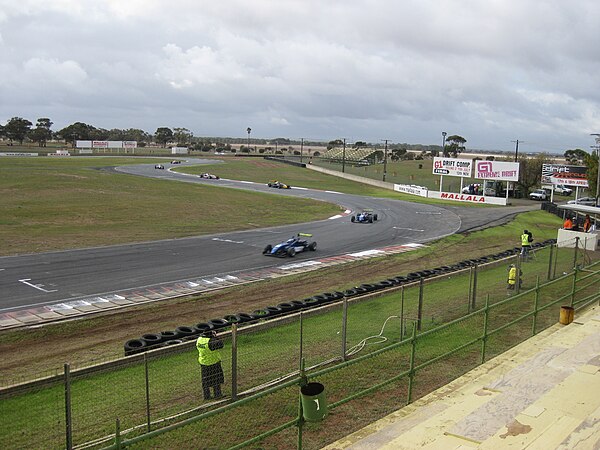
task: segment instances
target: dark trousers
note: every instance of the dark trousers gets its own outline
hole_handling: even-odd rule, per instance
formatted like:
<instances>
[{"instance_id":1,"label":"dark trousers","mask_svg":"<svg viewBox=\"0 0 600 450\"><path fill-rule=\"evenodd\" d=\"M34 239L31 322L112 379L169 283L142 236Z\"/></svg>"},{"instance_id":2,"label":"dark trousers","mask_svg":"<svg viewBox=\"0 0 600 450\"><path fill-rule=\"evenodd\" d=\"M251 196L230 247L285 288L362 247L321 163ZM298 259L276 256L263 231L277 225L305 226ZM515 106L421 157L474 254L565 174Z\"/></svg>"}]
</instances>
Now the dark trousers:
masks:
<instances>
[{"instance_id":1,"label":"dark trousers","mask_svg":"<svg viewBox=\"0 0 600 450\"><path fill-rule=\"evenodd\" d=\"M221 364L219 361L218 363L211 365L201 365L201 371L203 395L205 400L211 399L210 393L210 389L212 386L214 393L214 398L222 397L221 386L224 382L224 377Z\"/></svg>"}]
</instances>

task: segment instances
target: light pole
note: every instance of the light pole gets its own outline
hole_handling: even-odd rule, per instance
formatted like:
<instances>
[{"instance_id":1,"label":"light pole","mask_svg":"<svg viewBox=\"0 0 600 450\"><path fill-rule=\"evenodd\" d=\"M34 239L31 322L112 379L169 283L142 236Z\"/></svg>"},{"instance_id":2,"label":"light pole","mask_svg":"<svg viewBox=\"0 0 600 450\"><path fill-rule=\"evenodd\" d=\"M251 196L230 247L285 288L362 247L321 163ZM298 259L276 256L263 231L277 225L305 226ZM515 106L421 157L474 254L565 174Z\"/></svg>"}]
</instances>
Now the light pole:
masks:
<instances>
[{"instance_id":1,"label":"light pole","mask_svg":"<svg viewBox=\"0 0 600 450\"><path fill-rule=\"evenodd\" d=\"M443 131L442 132L442 136L443 140L442 141L442 156L445 156L445 142L447 134L447 132Z\"/></svg>"},{"instance_id":2,"label":"light pole","mask_svg":"<svg viewBox=\"0 0 600 450\"><path fill-rule=\"evenodd\" d=\"M303 150L304 138L301 138L301 142L300 159L300 163L302 163L303 159Z\"/></svg>"},{"instance_id":3,"label":"light pole","mask_svg":"<svg viewBox=\"0 0 600 450\"><path fill-rule=\"evenodd\" d=\"M384 152L384 163L383 176L382 181L386 182L387 166L387 158L388 140L386 139L382 141L386 142L385 143Z\"/></svg>"},{"instance_id":4,"label":"light pole","mask_svg":"<svg viewBox=\"0 0 600 450\"><path fill-rule=\"evenodd\" d=\"M250 137L251 129L249 126L246 131L247 131L247 143L248 153L250 153L250 147L249 143Z\"/></svg>"},{"instance_id":5,"label":"light pole","mask_svg":"<svg viewBox=\"0 0 600 450\"><path fill-rule=\"evenodd\" d=\"M596 146L591 147L596 149L597 165L597 175L596 188L595 203L597 207L600 195L600 134L596 133L590 135L595 137Z\"/></svg>"},{"instance_id":6,"label":"light pole","mask_svg":"<svg viewBox=\"0 0 600 450\"><path fill-rule=\"evenodd\" d=\"M343 153L342 168L342 172L345 173L345 168L346 150L346 138L344 138L343 141Z\"/></svg>"},{"instance_id":7,"label":"light pole","mask_svg":"<svg viewBox=\"0 0 600 450\"><path fill-rule=\"evenodd\" d=\"M522 143L524 141L520 141L518 139L510 142L514 142L516 144L515 149L515 157L514 161L517 162L518 160L518 150L519 144L520 142Z\"/></svg>"}]
</instances>

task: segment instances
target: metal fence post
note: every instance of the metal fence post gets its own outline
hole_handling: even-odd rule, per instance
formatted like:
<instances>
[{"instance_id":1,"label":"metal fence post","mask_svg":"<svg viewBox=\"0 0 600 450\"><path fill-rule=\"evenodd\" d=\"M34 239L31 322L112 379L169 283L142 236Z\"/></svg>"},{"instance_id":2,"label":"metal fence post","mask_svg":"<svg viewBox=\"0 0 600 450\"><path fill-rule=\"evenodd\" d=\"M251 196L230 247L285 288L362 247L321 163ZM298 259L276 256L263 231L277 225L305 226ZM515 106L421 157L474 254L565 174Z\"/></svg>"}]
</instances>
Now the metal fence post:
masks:
<instances>
[{"instance_id":1,"label":"metal fence post","mask_svg":"<svg viewBox=\"0 0 600 450\"><path fill-rule=\"evenodd\" d=\"M345 297L343 301L342 322L342 331L341 335L342 341L341 349L342 353L342 360L346 361L346 356L347 324L347 317L348 299Z\"/></svg>"},{"instance_id":2,"label":"metal fence post","mask_svg":"<svg viewBox=\"0 0 600 450\"><path fill-rule=\"evenodd\" d=\"M516 294L519 294L521 286L521 259L517 254L516 261L516 278L515 282L516 288Z\"/></svg>"},{"instance_id":3,"label":"metal fence post","mask_svg":"<svg viewBox=\"0 0 600 450\"><path fill-rule=\"evenodd\" d=\"M303 369L303 312L300 312L299 317L299 328L300 326L299 335L299 366L301 372Z\"/></svg>"},{"instance_id":4,"label":"metal fence post","mask_svg":"<svg viewBox=\"0 0 600 450\"><path fill-rule=\"evenodd\" d=\"M489 294L487 294L485 303L484 312L483 333L482 337L481 356L480 364L483 364L485 362L486 348L487 347L488 331L489 305Z\"/></svg>"},{"instance_id":5,"label":"metal fence post","mask_svg":"<svg viewBox=\"0 0 600 450\"><path fill-rule=\"evenodd\" d=\"M401 336L400 340L402 341L404 338L405 331L404 312L405 294L405 290L403 285L401 288L401 299L400 320L400 332Z\"/></svg>"},{"instance_id":6,"label":"metal fence post","mask_svg":"<svg viewBox=\"0 0 600 450\"><path fill-rule=\"evenodd\" d=\"M120 421L118 417L116 419L115 438L115 445L116 449L120 450L121 449L121 445L120 426Z\"/></svg>"},{"instance_id":7,"label":"metal fence post","mask_svg":"<svg viewBox=\"0 0 600 450\"><path fill-rule=\"evenodd\" d=\"M575 298L576 285L578 269L577 266L575 266L573 274L572 291L571 293L570 306L573 307Z\"/></svg>"},{"instance_id":8,"label":"metal fence post","mask_svg":"<svg viewBox=\"0 0 600 450\"><path fill-rule=\"evenodd\" d=\"M539 274L536 278L536 283L534 301L533 321L532 326L532 335L533 337L536 333L536 329L538 310L539 294L540 290L539 283Z\"/></svg>"},{"instance_id":9,"label":"metal fence post","mask_svg":"<svg viewBox=\"0 0 600 450\"><path fill-rule=\"evenodd\" d=\"M72 426L71 403L71 389L70 370L70 366L67 362L64 366L64 379L65 401L65 412L66 450L72 450L73 446L72 435Z\"/></svg>"},{"instance_id":10,"label":"metal fence post","mask_svg":"<svg viewBox=\"0 0 600 450\"><path fill-rule=\"evenodd\" d=\"M469 268L469 286L467 300L468 298L467 312L470 313L471 311L471 303L473 288L473 266L472 266L470 267Z\"/></svg>"},{"instance_id":11,"label":"metal fence post","mask_svg":"<svg viewBox=\"0 0 600 450\"><path fill-rule=\"evenodd\" d=\"M577 258L579 242L580 237L576 237L575 240L574 259L573 263L573 267L576 268L577 266Z\"/></svg>"},{"instance_id":12,"label":"metal fence post","mask_svg":"<svg viewBox=\"0 0 600 450\"><path fill-rule=\"evenodd\" d=\"M471 307L470 311L474 311L476 308L477 288L478 267L476 263L473 268L473 285L472 292Z\"/></svg>"},{"instance_id":13,"label":"metal fence post","mask_svg":"<svg viewBox=\"0 0 600 450\"><path fill-rule=\"evenodd\" d=\"M231 397L233 401L237 401L238 389L238 362L237 358L238 354L237 349L237 324L233 323L231 331L232 329L231 340L232 338L231 349L232 353L231 358Z\"/></svg>"},{"instance_id":14,"label":"metal fence post","mask_svg":"<svg viewBox=\"0 0 600 450\"><path fill-rule=\"evenodd\" d=\"M150 403L150 399L149 378L149 370L147 354L148 353L144 352L144 356L145 378L145 384L146 406L147 428L148 433L151 431Z\"/></svg>"},{"instance_id":15,"label":"metal fence post","mask_svg":"<svg viewBox=\"0 0 600 450\"><path fill-rule=\"evenodd\" d=\"M425 278L420 277L419 284L418 310L417 327L417 328L420 332L422 325L422 321L423 301L424 279Z\"/></svg>"},{"instance_id":16,"label":"metal fence post","mask_svg":"<svg viewBox=\"0 0 600 450\"><path fill-rule=\"evenodd\" d=\"M556 278L556 269L558 258L558 244L556 244L556 250L554 259L553 268L552 279Z\"/></svg>"},{"instance_id":17,"label":"metal fence post","mask_svg":"<svg viewBox=\"0 0 600 450\"><path fill-rule=\"evenodd\" d=\"M303 412L303 408L302 404L301 391L299 394L298 419L297 449L302 450L303 436L302 438L303 432L304 421ZM305 372L305 363L303 358L301 358L300 363L300 388L307 383ZM300 316L302 317L302 313Z\"/></svg>"},{"instance_id":18,"label":"metal fence post","mask_svg":"<svg viewBox=\"0 0 600 450\"><path fill-rule=\"evenodd\" d=\"M407 398L407 404L410 404L412 401L412 393L415 373L414 369L416 349L417 333L417 326L413 321L413 328L411 344L411 349L409 365L409 380Z\"/></svg>"},{"instance_id":19,"label":"metal fence post","mask_svg":"<svg viewBox=\"0 0 600 450\"><path fill-rule=\"evenodd\" d=\"M548 282L551 278L552 270L552 262L554 250L554 244L551 244L550 247L549 261L548 266L547 278Z\"/></svg>"}]
</instances>

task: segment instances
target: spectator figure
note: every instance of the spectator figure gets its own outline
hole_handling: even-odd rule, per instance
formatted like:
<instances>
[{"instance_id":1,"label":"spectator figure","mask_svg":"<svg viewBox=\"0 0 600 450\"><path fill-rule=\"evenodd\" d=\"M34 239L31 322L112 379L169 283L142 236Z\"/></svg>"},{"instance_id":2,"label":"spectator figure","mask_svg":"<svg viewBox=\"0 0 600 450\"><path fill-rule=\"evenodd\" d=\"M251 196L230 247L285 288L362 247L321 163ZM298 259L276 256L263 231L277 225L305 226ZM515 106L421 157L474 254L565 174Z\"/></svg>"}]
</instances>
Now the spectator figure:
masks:
<instances>
[{"instance_id":1,"label":"spectator figure","mask_svg":"<svg viewBox=\"0 0 600 450\"><path fill-rule=\"evenodd\" d=\"M563 224L563 229L568 230L572 230L573 228L573 222L569 216L567 216L567 217Z\"/></svg>"},{"instance_id":2,"label":"spectator figure","mask_svg":"<svg viewBox=\"0 0 600 450\"><path fill-rule=\"evenodd\" d=\"M587 214L586 214L583 226L583 231L587 233L588 232L590 231L591 227L591 219L589 215Z\"/></svg>"},{"instance_id":3,"label":"spectator figure","mask_svg":"<svg viewBox=\"0 0 600 450\"><path fill-rule=\"evenodd\" d=\"M204 399L207 400L211 399L210 392L212 386L214 393L214 399L222 398L221 386L224 382L224 377L221 362L221 356L218 349L223 348L223 342L217 336L215 331L206 331L198 338L196 344L199 354L198 361L201 368L201 374L203 394Z\"/></svg>"},{"instance_id":4,"label":"spectator figure","mask_svg":"<svg viewBox=\"0 0 600 450\"><path fill-rule=\"evenodd\" d=\"M507 284L507 288L510 290L514 290L515 288L517 276L517 270L514 264L511 264L509 267L508 277Z\"/></svg>"},{"instance_id":5,"label":"spectator figure","mask_svg":"<svg viewBox=\"0 0 600 450\"><path fill-rule=\"evenodd\" d=\"M525 258L530 255L529 254L529 250L530 250L533 239L532 233L531 233L526 228L521 236L521 258Z\"/></svg>"}]
</instances>

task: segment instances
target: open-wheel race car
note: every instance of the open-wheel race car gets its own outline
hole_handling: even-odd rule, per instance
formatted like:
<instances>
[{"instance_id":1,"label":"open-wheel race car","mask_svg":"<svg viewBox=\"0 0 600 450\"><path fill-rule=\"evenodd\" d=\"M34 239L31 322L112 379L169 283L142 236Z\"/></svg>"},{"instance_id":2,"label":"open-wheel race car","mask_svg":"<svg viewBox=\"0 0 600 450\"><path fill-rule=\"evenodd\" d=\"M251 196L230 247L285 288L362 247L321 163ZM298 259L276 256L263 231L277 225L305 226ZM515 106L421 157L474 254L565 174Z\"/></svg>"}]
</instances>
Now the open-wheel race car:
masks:
<instances>
[{"instance_id":1,"label":"open-wheel race car","mask_svg":"<svg viewBox=\"0 0 600 450\"><path fill-rule=\"evenodd\" d=\"M268 244L263 251L263 255L270 256L284 257L287 256L294 257L297 253L302 252L307 250L312 251L316 251L317 243L314 241L310 241L305 238L311 238L313 234L299 233L297 235L285 241L274 246Z\"/></svg>"},{"instance_id":2,"label":"open-wheel race car","mask_svg":"<svg viewBox=\"0 0 600 450\"><path fill-rule=\"evenodd\" d=\"M199 175L200 178L209 179L220 179L220 177L213 174L207 173L203 173Z\"/></svg>"},{"instance_id":3,"label":"open-wheel race car","mask_svg":"<svg viewBox=\"0 0 600 450\"><path fill-rule=\"evenodd\" d=\"M266 184L269 187L281 189L291 189L291 186L287 184L280 182L276 180L273 180Z\"/></svg>"},{"instance_id":4,"label":"open-wheel race car","mask_svg":"<svg viewBox=\"0 0 600 450\"><path fill-rule=\"evenodd\" d=\"M154 167L155 169L159 169L163 170L164 169L164 165L160 164L156 164Z\"/></svg>"},{"instance_id":5,"label":"open-wheel race car","mask_svg":"<svg viewBox=\"0 0 600 450\"><path fill-rule=\"evenodd\" d=\"M378 215L373 213L373 209L365 209L360 213L352 216L351 218L351 222L368 223L372 223L378 219Z\"/></svg>"}]
</instances>

